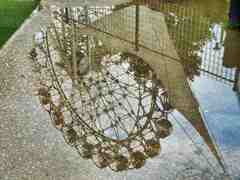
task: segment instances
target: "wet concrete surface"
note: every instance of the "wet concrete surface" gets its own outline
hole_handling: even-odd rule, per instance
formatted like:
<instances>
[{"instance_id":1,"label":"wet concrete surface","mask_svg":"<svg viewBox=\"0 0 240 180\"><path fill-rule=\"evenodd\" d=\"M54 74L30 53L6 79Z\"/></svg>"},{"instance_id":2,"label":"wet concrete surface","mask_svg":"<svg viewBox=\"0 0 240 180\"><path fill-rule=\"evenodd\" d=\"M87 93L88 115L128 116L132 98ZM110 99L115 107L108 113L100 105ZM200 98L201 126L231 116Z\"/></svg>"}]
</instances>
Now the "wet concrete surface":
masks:
<instances>
[{"instance_id":1,"label":"wet concrete surface","mask_svg":"<svg viewBox=\"0 0 240 180\"><path fill-rule=\"evenodd\" d=\"M210 131L211 131L215 138L218 144L229 167L229 169L234 175L237 179L239 176L239 169L240 165L238 159L239 149L240 145L239 136L239 126L240 128L239 119L240 110L239 99L239 94L233 91L231 86L207 77L202 75L195 80L192 85L195 94L198 99Z\"/></svg>"},{"instance_id":2,"label":"wet concrete surface","mask_svg":"<svg viewBox=\"0 0 240 180\"><path fill-rule=\"evenodd\" d=\"M113 173L108 169L104 170L100 170L95 167L91 161L81 159L75 151L65 143L60 133L53 128L48 115L43 111L35 94L38 85L37 76L32 72L33 64L28 57L29 50L32 48L32 36L34 32L39 31L39 25L46 26L49 21L45 17L37 14L21 28L1 51L0 55L1 59L0 74L0 102L0 118L1 122L0 129L0 179L7 180L31 179L44 180L60 179L64 180L87 179L91 180L100 179L157 179L224 179L221 168L206 144L189 122L178 113L174 111L174 115L180 120L180 124L173 119L171 119L174 126L174 133L167 139L162 141L163 150L160 156L149 161L143 169L119 173ZM234 151L230 154L226 153L226 159L230 165L231 161L235 161L238 151ZM205 156L209 159L210 163L214 165L215 169L206 161ZM238 171L234 170L235 177L238 178ZM200 97L203 92L199 91L196 97ZM187 136L182 127L188 130ZM193 139L195 143L190 140L188 134ZM196 90L200 89L196 83ZM232 117L236 119L237 115Z\"/></svg>"}]
</instances>

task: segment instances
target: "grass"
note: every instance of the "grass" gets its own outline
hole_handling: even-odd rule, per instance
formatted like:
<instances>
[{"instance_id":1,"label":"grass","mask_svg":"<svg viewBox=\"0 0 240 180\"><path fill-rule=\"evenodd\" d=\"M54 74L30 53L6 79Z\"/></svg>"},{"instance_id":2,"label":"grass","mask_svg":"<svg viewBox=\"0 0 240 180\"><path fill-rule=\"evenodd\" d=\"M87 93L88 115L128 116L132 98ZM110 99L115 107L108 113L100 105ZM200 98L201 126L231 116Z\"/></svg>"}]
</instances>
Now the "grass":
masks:
<instances>
[{"instance_id":1,"label":"grass","mask_svg":"<svg viewBox=\"0 0 240 180\"><path fill-rule=\"evenodd\" d=\"M37 5L37 1L35 0L0 0L0 47L6 42L15 31L19 28L26 18L30 15L33 10Z\"/></svg>"}]
</instances>

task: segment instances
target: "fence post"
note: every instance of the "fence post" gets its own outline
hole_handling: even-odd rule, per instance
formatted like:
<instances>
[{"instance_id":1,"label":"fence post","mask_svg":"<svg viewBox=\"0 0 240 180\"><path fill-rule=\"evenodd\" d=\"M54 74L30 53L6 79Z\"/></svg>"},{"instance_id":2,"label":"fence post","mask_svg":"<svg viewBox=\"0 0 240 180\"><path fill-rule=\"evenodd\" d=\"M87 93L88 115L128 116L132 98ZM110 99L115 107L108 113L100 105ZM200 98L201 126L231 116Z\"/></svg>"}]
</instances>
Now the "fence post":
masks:
<instances>
[{"instance_id":1,"label":"fence post","mask_svg":"<svg viewBox=\"0 0 240 180\"><path fill-rule=\"evenodd\" d=\"M238 68L237 67L235 74L235 78L234 83L233 90L239 93L240 93L240 69Z\"/></svg>"},{"instance_id":2,"label":"fence post","mask_svg":"<svg viewBox=\"0 0 240 180\"><path fill-rule=\"evenodd\" d=\"M71 24L72 26L72 59L73 75L73 85L76 85L77 77L77 54L76 56L77 50L77 45L76 30L76 25L74 21L74 17L72 12L72 18L71 16L72 20Z\"/></svg>"},{"instance_id":3,"label":"fence post","mask_svg":"<svg viewBox=\"0 0 240 180\"><path fill-rule=\"evenodd\" d=\"M140 19L140 7L138 3L136 5L136 10L135 19L136 17L135 22L135 50L138 51L139 49L139 27L140 23L139 25Z\"/></svg>"},{"instance_id":4,"label":"fence post","mask_svg":"<svg viewBox=\"0 0 240 180\"><path fill-rule=\"evenodd\" d=\"M89 25L89 18L88 9L89 9L87 5L85 5L84 8L84 20L86 25Z\"/></svg>"},{"instance_id":5,"label":"fence post","mask_svg":"<svg viewBox=\"0 0 240 180\"><path fill-rule=\"evenodd\" d=\"M66 22L68 25L69 21L69 9L67 8L65 8L65 12Z\"/></svg>"}]
</instances>

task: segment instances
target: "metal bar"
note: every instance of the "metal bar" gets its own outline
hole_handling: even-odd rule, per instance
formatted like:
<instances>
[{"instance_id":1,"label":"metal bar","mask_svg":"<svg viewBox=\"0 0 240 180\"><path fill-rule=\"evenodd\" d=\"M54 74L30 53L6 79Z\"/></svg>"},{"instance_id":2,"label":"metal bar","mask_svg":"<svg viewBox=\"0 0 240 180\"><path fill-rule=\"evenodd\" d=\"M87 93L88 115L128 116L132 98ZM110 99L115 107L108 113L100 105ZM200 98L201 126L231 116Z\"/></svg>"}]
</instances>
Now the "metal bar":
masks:
<instances>
[{"instance_id":1,"label":"metal bar","mask_svg":"<svg viewBox=\"0 0 240 180\"><path fill-rule=\"evenodd\" d=\"M237 92L240 92L240 69L238 69L240 68L236 69L235 76L235 78L233 90Z\"/></svg>"},{"instance_id":2,"label":"metal bar","mask_svg":"<svg viewBox=\"0 0 240 180\"><path fill-rule=\"evenodd\" d=\"M140 15L140 8L138 2L136 5L136 12L135 19L136 17L135 22L135 50L138 51L139 51L139 29Z\"/></svg>"},{"instance_id":3,"label":"metal bar","mask_svg":"<svg viewBox=\"0 0 240 180\"><path fill-rule=\"evenodd\" d=\"M217 74L211 72L202 68L199 68L199 70L209 74L218 78L221 78L219 79L225 80L229 82L234 83L234 80L226 78Z\"/></svg>"},{"instance_id":4,"label":"metal bar","mask_svg":"<svg viewBox=\"0 0 240 180\"><path fill-rule=\"evenodd\" d=\"M69 21L69 9L67 8L65 8L65 12L66 22L68 25Z\"/></svg>"}]
</instances>

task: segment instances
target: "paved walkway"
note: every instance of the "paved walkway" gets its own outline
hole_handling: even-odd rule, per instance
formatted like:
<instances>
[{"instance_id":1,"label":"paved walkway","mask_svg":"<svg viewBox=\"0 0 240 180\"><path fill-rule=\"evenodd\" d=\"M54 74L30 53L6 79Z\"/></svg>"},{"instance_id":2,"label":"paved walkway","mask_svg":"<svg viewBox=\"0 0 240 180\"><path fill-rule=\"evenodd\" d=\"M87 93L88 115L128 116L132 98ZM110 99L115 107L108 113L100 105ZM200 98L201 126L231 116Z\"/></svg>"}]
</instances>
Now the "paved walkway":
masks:
<instances>
[{"instance_id":1,"label":"paved walkway","mask_svg":"<svg viewBox=\"0 0 240 180\"><path fill-rule=\"evenodd\" d=\"M36 76L32 71L32 63L28 57L28 53L32 47L32 35L42 27L46 26L50 23L47 12L43 11L34 15L20 28L3 48L0 52L0 123L0 179L5 180L104 180L108 179L112 180L125 179L143 180L147 179L156 180L165 180L186 179L185 175L209 176L210 170L216 174L221 171L214 157L201 138L191 126L181 115L177 115L182 119L182 124L196 141L201 148L201 151L195 147L188 137L184 134L182 129L177 123L173 121L174 127L174 134L161 142L163 149L160 156L149 161L143 169L119 173L113 173L109 170L100 170L95 167L91 161L81 159L75 151L66 144L60 134L52 126L48 116L40 107L37 97L34 95L37 84ZM148 61L152 59L158 61L159 56L152 54L146 56L142 48L138 55L145 57ZM217 169L213 169L202 155L203 153ZM156 61L154 64L158 70L162 67L159 60L159 65ZM173 61L168 61L167 66L173 66ZM182 72L182 67L179 65L175 68ZM109 41L114 47L114 42L109 37ZM221 179L217 176L215 179ZM154 62L147 61L152 64Z\"/></svg>"}]
</instances>

